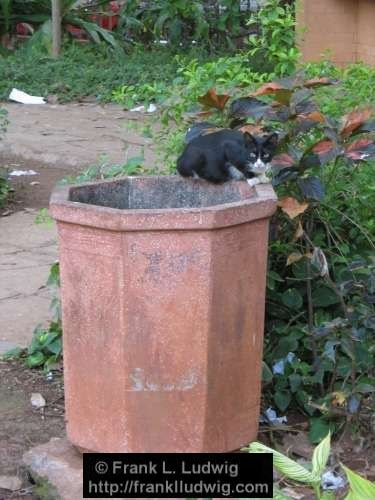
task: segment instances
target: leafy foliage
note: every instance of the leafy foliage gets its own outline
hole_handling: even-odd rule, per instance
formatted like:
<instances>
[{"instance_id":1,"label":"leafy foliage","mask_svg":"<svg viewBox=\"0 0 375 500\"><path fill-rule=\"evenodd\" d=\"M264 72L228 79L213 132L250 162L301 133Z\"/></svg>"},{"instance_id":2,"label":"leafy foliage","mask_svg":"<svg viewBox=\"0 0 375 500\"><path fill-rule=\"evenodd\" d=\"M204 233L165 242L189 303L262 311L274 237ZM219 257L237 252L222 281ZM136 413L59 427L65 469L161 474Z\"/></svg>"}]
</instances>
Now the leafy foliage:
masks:
<instances>
[{"instance_id":1,"label":"leafy foliage","mask_svg":"<svg viewBox=\"0 0 375 500\"><path fill-rule=\"evenodd\" d=\"M30 346L25 350L17 348L7 352L2 359L25 358L26 365L30 368L43 367L46 372L50 371L59 360L62 354L62 333L61 310L60 301L57 294L60 285L59 270L59 263L54 263L51 268L49 277L46 285L55 291L55 295L51 302L50 309L52 313L52 318L47 327L39 325L35 328Z\"/></svg>"},{"instance_id":2,"label":"leafy foliage","mask_svg":"<svg viewBox=\"0 0 375 500\"><path fill-rule=\"evenodd\" d=\"M321 488L322 475L324 472L329 458L331 446L330 432L321 440L318 446L314 450L311 462L311 470L301 465L287 456L259 442L254 442L242 450L251 453L273 453L273 466L285 478L294 482L310 485L313 490L317 500L330 499L336 498L329 492L322 493ZM345 500L361 500L374 498L375 492L375 483L369 481L363 478L342 464L341 465L348 479L350 487ZM274 486L274 497L277 498L284 493ZM280 498L291 498L288 496L280 496Z\"/></svg>"},{"instance_id":3,"label":"leafy foliage","mask_svg":"<svg viewBox=\"0 0 375 500\"><path fill-rule=\"evenodd\" d=\"M157 0L152 3L152 7L147 3L136 0L129 0L123 6L120 13L120 28L124 33L126 38L136 42L149 43L162 39L168 41L175 46L181 45L193 42L210 44L216 46L226 44L230 47L234 47L233 38L240 36L246 20L247 13L240 10L240 3L236 0L212 0L208 2L201 0L193 0L189 2L179 1Z\"/></svg>"},{"instance_id":4,"label":"leafy foliage","mask_svg":"<svg viewBox=\"0 0 375 500\"><path fill-rule=\"evenodd\" d=\"M12 25L21 22L30 23L41 30L37 30L33 36L36 40L40 40L40 35L50 40L52 36L51 29L51 12L52 8L50 0L1 0L0 5L0 32L9 32ZM105 42L114 47L118 46L116 40L112 33L91 21L89 10L85 7L79 7L76 0L61 0L61 6L62 26L70 24L82 28L95 43ZM97 0L94 5L97 8L108 3L108 0Z\"/></svg>"},{"instance_id":5,"label":"leafy foliage","mask_svg":"<svg viewBox=\"0 0 375 500\"><path fill-rule=\"evenodd\" d=\"M259 26L259 33L251 35L248 40L249 54L251 56L260 55L265 63L265 68L270 74L272 79L272 72L276 76L283 76L294 72L300 55L299 51L295 46L295 29L296 25L294 11L294 5L288 4L283 4L278 0L267 0L260 10L253 14L250 18L247 24L250 26Z\"/></svg>"},{"instance_id":6,"label":"leafy foliage","mask_svg":"<svg viewBox=\"0 0 375 500\"><path fill-rule=\"evenodd\" d=\"M145 52L137 49L133 50L130 54L125 54L121 49L114 50L102 45L84 45L74 42L64 44L59 60L50 59L44 48L38 45L24 45L14 53L5 58L0 58L0 99L6 99L11 89L17 87L31 94L45 96L56 94L61 102L83 99L88 96L93 97L101 101L111 101L113 91L121 86L147 85L153 81L158 81L157 85L166 88L176 76L178 64L170 50L163 47ZM205 60L207 55L194 52L186 54L185 58L194 57L201 61ZM145 95L139 95L132 102L144 101ZM125 96L130 96L130 92L126 92Z\"/></svg>"},{"instance_id":7,"label":"leafy foliage","mask_svg":"<svg viewBox=\"0 0 375 500\"><path fill-rule=\"evenodd\" d=\"M228 125L255 133L276 131L280 136L279 153L273 160L273 183L279 195L279 210L272 222L268 281L267 286L265 371L267 375L268 397L282 412L295 403L311 418L311 440L316 442L330 430L334 431L340 427L343 417L348 421L358 418L360 409L364 410L371 405L375 386L372 370L374 360L373 335L375 263L373 259L374 239L374 223L369 206L373 206L375 193L369 182L374 163L373 109L369 106L358 108L339 117L329 116L321 110L317 96L321 89L331 88L339 90L336 78L320 77L299 73L291 77L265 83L246 97L237 97L220 86L220 92L213 88L196 98L203 106L204 117L209 116L210 122L197 122L190 126L185 139ZM198 108L194 114L182 114L187 120L200 119L202 112Z\"/></svg>"}]
</instances>

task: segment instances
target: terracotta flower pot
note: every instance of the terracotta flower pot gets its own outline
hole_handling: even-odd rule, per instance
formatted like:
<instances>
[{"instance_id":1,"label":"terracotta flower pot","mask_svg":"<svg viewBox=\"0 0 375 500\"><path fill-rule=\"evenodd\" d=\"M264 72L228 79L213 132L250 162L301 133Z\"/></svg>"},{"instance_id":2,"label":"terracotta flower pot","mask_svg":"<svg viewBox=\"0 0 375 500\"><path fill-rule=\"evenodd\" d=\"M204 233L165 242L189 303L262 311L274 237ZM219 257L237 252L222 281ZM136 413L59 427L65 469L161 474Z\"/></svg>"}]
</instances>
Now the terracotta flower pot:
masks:
<instances>
[{"instance_id":1,"label":"terracotta flower pot","mask_svg":"<svg viewBox=\"0 0 375 500\"><path fill-rule=\"evenodd\" d=\"M276 198L270 184L251 189L246 182L233 182L218 186L201 181L190 181L172 177L136 177L56 189L51 200L51 210L58 226L60 253L64 339L65 386L68 437L72 443L84 449L101 452L221 452L237 449L256 437L259 413L268 231L268 222L276 206Z\"/></svg>"}]
</instances>

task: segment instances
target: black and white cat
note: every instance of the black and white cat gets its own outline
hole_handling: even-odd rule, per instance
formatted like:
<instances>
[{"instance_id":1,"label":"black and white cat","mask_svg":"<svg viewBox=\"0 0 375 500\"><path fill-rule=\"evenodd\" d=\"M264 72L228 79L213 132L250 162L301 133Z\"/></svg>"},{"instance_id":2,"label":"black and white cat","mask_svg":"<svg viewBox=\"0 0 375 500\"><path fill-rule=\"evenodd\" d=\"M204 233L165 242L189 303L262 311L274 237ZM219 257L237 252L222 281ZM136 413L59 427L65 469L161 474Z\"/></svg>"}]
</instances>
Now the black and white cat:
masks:
<instances>
[{"instance_id":1,"label":"black and white cat","mask_svg":"<svg viewBox=\"0 0 375 500\"><path fill-rule=\"evenodd\" d=\"M246 132L244 133L234 130L225 129L197 137L189 143L177 161L177 169L180 175L186 177L201 178L214 183L222 183L233 179L238 180L247 179L250 186L269 181L266 175L269 169L271 160L276 150L278 138L274 133L264 137L256 137Z\"/></svg>"}]
</instances>

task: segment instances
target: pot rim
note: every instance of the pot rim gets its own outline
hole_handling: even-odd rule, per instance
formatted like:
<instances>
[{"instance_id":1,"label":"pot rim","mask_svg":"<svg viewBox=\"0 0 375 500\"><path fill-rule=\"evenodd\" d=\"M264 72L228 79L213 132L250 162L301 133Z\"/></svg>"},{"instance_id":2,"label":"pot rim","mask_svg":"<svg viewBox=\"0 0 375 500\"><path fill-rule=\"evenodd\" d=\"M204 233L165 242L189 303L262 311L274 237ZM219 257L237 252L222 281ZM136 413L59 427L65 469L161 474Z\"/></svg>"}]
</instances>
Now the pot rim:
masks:
<instances>
[{"instance_id":1,"label":"pot rim","mask_svg":"<svg viewBox=\"0 0 375 500\"><path fill-rule=\"evenodd\" d=\"M239 201L201 207L125 209L108 207L69 200L71 190L81 187L115 183L123 180L154 179L169 177L172 182L182 179L177 176L128 176L107 180L102 180L80 184L60 186L56 187L52 193L50 201L50 207L53 217L57 221L118 231L145 230L168 230L205 229L235 225L271 216L276 209L277 198L271 184L262 184L252 187L242 181L231 181L241 183L239 191L245 197ZM187 180L185 182L204 183L207 181Z\"/></svg>"}]
</instances>

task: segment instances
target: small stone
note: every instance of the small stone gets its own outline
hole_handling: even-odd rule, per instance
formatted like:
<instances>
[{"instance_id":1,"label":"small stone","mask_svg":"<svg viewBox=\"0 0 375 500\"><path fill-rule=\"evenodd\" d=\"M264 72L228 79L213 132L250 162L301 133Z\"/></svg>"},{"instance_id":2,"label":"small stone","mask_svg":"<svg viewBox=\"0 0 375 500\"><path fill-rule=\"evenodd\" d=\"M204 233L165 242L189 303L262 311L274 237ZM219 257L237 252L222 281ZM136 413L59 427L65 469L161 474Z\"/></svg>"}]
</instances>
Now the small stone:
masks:
<instances>
[{"instance_id":1,"label":"small stone","mask_svg":"<svg viewBox=\"0 0 375 500\"><path fill-rule=\"evenodd\" d=\"M48 491L50 498L58 498L62 500L82 500L82 494L83 475L82 468L82 456L66 439L56 438L52 438L48 443L34 447L24 454L23 461L28 468L31 475L38 485L43 485L44 489Z\"/></svg>"},{"instance_id":2,"label":"small stone","mask_svg":"<svg viewBox=\"0 0 375 500\"><path fill-rule=\"evenodd\" d=\"M30 400L33 407L38 408L43 408L46 404L46 402L43 396L39 393L32 393Z\"/></svg>"},{"instance_id":3,"label":"small stone","mask_svg":"<svg viewBox=\"0 0 375 500\"><path fill-rule=\"evenodd\" d=\"M4 476L0 476L0 488L7 490L14 491L21 489L22 485L22 482L20 478L16 476L10 476L2 475Z\"/></svg>"}]
</instances>

